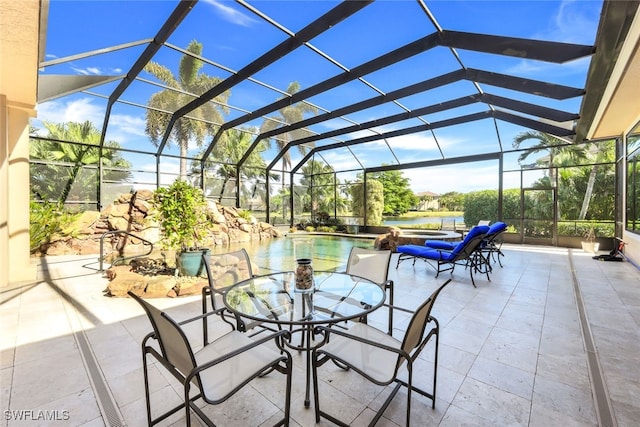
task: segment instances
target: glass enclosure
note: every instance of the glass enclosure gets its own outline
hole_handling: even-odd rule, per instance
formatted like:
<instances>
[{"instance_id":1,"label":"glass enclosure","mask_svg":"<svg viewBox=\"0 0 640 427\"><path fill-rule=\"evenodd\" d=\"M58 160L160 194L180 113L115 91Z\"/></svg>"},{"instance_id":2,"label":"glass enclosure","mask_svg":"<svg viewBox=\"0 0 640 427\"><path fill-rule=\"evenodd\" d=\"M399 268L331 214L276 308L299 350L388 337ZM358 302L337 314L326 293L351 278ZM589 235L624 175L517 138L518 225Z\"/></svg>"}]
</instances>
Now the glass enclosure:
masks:
<instances>
[{"instance_id":1,"label":"glass enclosure","mask_svg":"<svg viewBox=\"0 0 640 427\"><path fill-rule=\"evenodd\" d=\"M73 210L102 210L121 194L167 186L179 178L203 189L208 200L248 211L257 220L285 226L350 228L384 226L384 218L414 212L462 209L466 228L480 220L504 220L521 243L561 244L564 237L581 236L593 229L598 237L614 237L616 210L615 141L585 141L581 113L603 8L603 2L488 2L481 7L475 2L288 2L285 9L280 2L184 2L172 0L159 2L113 2L94 4L50 1L45 58L40 64L38 118L32 122L31 152L32 200L59 203ZM637 185L638 127L627 136L627 229L638 230ZM563 19L571 12L585 18L579 29ZM570 43L563 35L564 28L572 28ZM94 40L82 36L88 32L102 36Z\"/></svg>"}]
</instances>

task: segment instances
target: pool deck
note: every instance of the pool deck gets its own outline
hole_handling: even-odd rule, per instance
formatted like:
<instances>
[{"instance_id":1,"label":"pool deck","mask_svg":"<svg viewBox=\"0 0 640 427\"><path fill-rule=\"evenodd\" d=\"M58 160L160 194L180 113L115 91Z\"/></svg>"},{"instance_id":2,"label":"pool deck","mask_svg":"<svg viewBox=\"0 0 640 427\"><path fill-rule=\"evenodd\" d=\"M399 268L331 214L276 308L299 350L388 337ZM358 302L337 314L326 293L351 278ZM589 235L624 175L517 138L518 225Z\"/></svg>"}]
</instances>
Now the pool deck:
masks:
<instances>
[{"instance_id":1,"label":"pool deck","mask_svg":"<svg viewBox=\"0 0 640 427\"><path fill-rule=\"evenodd\" d=\"M434 270L425 262L404 263L395 269L397 254L392 257L389 277L394 280L397 305L413 309L449 276L454 279L437 300L433 313L441 325L436 410L431 410L431 402L414 394L412 406L413 425L456 426L636 426L640 417L640 272L631 264L596 261L578 249L504 245L503 269L495 265L490 281L478 274L475 288L471 285L468 272L461 268L435 279ZM102 295L108 280L96 270L96 256L64 256L39 259L39 281L0 288L0 366L1 426L146 426L140 343L151 327L137 303L127 298L109 298ZM364 382L358 375L327 364L321 368L321 405L353 426L367 425L391 389ZM240 426L271 425L282 412L282 376L273 374L257 380L223 405L205 408L219 425ZM180 401L180 388L156 362L151 368L152 407L157 410ZM291 426L316 426L312 409L303 408L303 363L300 355L294 354L294 366ZM153 299L153 303L179 319L199 313L200 297ZM380 426L404 426L405 394L402 390L383 416ZM433 364L433 345L429 345L418 360L416 381L428 385ZM402 337L408 317L399 313L394 320L394 336ZM369 324L383 326L387 315L382 308L369 316ZM180 412L159 425L182 426L185 418ZM226 330L219 320L210 326L221 334ZM197 347L200 331L187 331ZM46 422L33 418L39 414L56 418Z\"/></svg>"}]
</instances>

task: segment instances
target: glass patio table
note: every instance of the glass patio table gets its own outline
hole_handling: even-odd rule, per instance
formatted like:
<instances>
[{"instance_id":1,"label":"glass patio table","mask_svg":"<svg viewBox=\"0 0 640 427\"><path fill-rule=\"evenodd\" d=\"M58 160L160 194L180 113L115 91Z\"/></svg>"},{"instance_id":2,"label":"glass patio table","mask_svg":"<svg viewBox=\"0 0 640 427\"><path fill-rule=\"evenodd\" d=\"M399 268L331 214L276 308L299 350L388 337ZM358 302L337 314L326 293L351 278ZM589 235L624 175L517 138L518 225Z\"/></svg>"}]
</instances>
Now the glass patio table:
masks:
<instances>
[{"instance_id":1,"label":"glass patio table","mask_svg":"<svg viewBox=\"0 0 640 427\"><path fill-rule=\"evenodd\" d=\"M295 286L295 274L291 272L281 272L256 277L240 282L232 287L223 295L225 307L235 315L250 320L278 325L278 327L287 326L293 334L297 333L301 335L300 344L295 343L293 337L289 342L289 347L306 353L305 406L309 407L310 399L311 350L314 348L313 333L314 326L332 324L360 318L377 309L384 303L386 295L383 288L379 285L366 279L345 273L320 271L313 274L314 286L308 290L298 290Z\"/></svg>"}]
</instances>

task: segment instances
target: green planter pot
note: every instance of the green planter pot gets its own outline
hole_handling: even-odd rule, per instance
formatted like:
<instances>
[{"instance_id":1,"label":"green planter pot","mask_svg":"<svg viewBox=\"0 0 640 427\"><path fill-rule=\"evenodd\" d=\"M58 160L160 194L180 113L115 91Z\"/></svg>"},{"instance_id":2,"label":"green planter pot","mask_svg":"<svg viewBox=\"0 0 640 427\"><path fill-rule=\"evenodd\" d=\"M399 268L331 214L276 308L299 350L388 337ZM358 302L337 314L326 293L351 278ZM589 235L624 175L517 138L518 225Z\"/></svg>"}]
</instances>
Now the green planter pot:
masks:
<instances>
[{"instance_id":1,"label":"green planter pot","mask_svg":"<svg viewBox=\"0 0 640 427\"><path fill-rule=\"evenodd\" d=\"M210 249L200 249L195 251L185 251L181 252L178 256L177 261L179 272L181 276L199 276L203 271L204 267L202 261L202 253L210 253Z\"/></svg>"}]
</instances>

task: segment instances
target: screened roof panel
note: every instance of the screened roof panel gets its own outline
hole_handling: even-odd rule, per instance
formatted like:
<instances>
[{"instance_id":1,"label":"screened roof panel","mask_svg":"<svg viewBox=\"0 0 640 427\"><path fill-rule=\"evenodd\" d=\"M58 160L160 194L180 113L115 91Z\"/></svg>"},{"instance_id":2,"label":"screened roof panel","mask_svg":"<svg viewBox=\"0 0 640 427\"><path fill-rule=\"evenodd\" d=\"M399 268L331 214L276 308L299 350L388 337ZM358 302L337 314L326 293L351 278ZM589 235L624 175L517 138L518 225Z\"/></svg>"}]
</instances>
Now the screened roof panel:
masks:
<instances>
[{"instance_id":1,"label":"screened roof panel","mask_svg":"<svg viewBox=\"0 0 640 427\"><path fill-rule=\"evenodd\" d=\"M398 159L400 163L410 163L437 160L442 159L442 155L439 147L431 131L425 131L388 139L387 142Z\"/></svg>"},{"instance_id":2,"label":"screened roof panel","mask_svg":"<svg viewBox=\"0 0 640 427\"><path fill-rule=\"evenodd\" d=\"M298 82L302 88L310 87L336 75L342 70L306 47L300 47L279 60L275 63L257 72L254 76L257 79L275 87L283 87L286 89L291 82Z\"/></svg>"},{"instance_id":3,"label":"screened roof panel","mask_svg":"<svg viewBox=\"0 0 640 427\"><path fill-rule=\"evenodd\" d=\"M454 120L458 117L462 117L472 115L478 113L485 113L489 111L489 107L486 103L476 102L465 105L461 105L460 107L452 108L436 112L432 114L428 114L423 116L427 121L435 126L439 126L440 123L449 121L450 120Z\"/></svg>"},{"instance_id":4,"label":"screened roof panel","mask_svg":"<svg viewBox=\"0 0 640 427\"><path fill-rule=\"evenodd\" d=\"M459 157L499 152L500 148L497 140L494 120L489 118L462 123L455 126L451 126L434 129L434 133L438 142L441 147L444 154L445 158Z\"/></svg>"},{"instance_id":5,"label":"screened roof panel","mask_svg":"<svg viewBox=\"0 0 640 427\"><path fill-rule=\"evenodd\" d=\"M586 74L588 70L589 60L588 56L579 58L559 64L548 61L527 59L516 57L501 55L489 54L459 49L459 53L460 57L467 67L525 78L536 80L542 80L551 83L579 87L584 87L586 79Z\"/></svg>"},{"instance_id":6,"label":"screened roof panel","mask_svg":"<svg viewBox=\"0 0 640 427\"><path fill-rule=\"evenodd\" d=\"M500 1L457 1L454 7L444 2L426 2L430 10L444 29L537 39L564 41L574 43L594 43L603 1L575 2L555 2L551 4L547 2L531 1L508 2ZM461 17L472 17L475 19L461 19Z\"/></svg>"},{"instance_id":7,"label":"screened roof panel","mask_svg":"<svg viewBox=\"0 0 640 427\"><path fill-rule=\"evenodd\" d=\"M365 79L386 93L392 91L436 77L460 69L460 65L447 48L437 47L411 57L373 72L365 76Z\"/></svg>"},{"instance_id":8,"label":"screened roof panel","mask_svg":"<svg viewBox=\"0 0 640 427\"><path fill-rule=\"evenodd\" d=\"M237 3L228 1L220 2L199 1L171 35L168 42L175 45L184 47L194 40L204 44L204 56L218 63L235 70L243 68L255 58L259 56L287 38L285 33L252 13Z\"/></svg>"},{"instance_id":9,"label":"screened roof panel","mask_svg":"<svg viewBox=\"0 0 640 427\"><path fill-rule=\"evenodd\" d=\"M52 0L50 6L45 60L70 56L62 65L49 62L40 75L39 95L48 94L38 106L38 121L91 121L101 128L109 105L113 105L104 136L120 139L121 145L152 152L156 149L145 134L147 104L153 95L166 89L158 78L144 70L146 63L160 63L178 80L179 65L191 40L202 43L202 74L223 79L216 87L190 88L170 110L172 124L182 117L192 117L209 106L212 98L222 93L230 93L219 130L205 138L204 156L210 156L222 132L230 128L267 128L260 137L291 142L283 154L275 142L262 155L268 166L296 170L317 152L334 167L371 167L444 157L448 159L510 150L514 136L525 130L554 132L570 141L574 136L574 121L579 124L585 85L594 50L603 2L525 1L388 1L366 2L194 1L96 2ZM174 143L160 147L160 154L178 154ZM345 166L331 157L336 153L350 159ZM426 141L412 156L411 141ZM299 91L285 95L291 83L299 85ZM189 155L202 151L190 140ZM69 78L48 80L56 73ZM623 7L612 1L607 8ZM304 155L298 147L307 146ZM282 164L285 157L292 165Z\"/></svg>"},{"instance_id":10,"label":"screened roof panel","mask_svg":"<svg viewBox=\"0 0 640 427\"><path fill-rule=\"evenodd\" d=\"M47 56L61 57L145 39L152 38L157 30L161 27L177 5L179 1L168 0L149 3L142 14L140 7L136 2L86 1L51 1L49 9L47 27L46 50ZM126 29L126 31L114 31L114 28Z\"/></svg>"},{"instance_id":11,"label":"screened roof panel","mask_svg":"<svg viewBox=\"0 0 640 427\"><path fill-rule=\"evenodd\" d=\"M400 102L407 107L413 110L430 107L430 109L445 109L449 108L448 103L450 101L478 94L478 92L473 83L467 80L459 80L448 84L440 85L428 90L420 92L410 96L401 98Z\"/></svg>"},{"instance_id":12,"label":"screened roof panel","mask_svg":"<svg viewBox=\"0 0 640 427\"><path fill-rule=\"evenodd\" d=\"M378 1L368 5L355 14L318 37L311 42L314 46L327 53L347 68L352 69L362 64L375 59L382 54L395 50L424 36L435 31L415 2L394 2Z\"/></svg>"},{"instance_id":13,"label":"screened roof panel","mask_svg":"<svg viewBox=\"0 0 640 427\"><path fill-rule=\"evenodd\" d=\"M372 142L356 145L349 146L348 150L355 155L362 167L367 168L377 167L384 164L389 165L398 163L394 154L384 140L378 140ZM326 157L332 155L333 150L322 151L322 155ZM339 162L341 160L337 159L335 160Z\"/></svg>"},{"instance_id":14,"label":"screened roof panel","mask_svg":"<svg viewBox=\"0 0 640 427\"><path fill-rule=\"evenodd\" d=\"M354 155L353 151L347 148L338 148L320 152L316 157L320 156L330 165L337 171L345 171L350 170L359 169L363 166Z\"/></svg>"},{"instance_id":15,"label":"screened roof panel","mask_svg":"<svg viewBox=\"0 0 640 427\"><path fill-rule=\"evenodd\" d=\"M253 18L258 19L257 14L250 9L254 8L267 17L275 21L289 30L294 32L298 32L304 27L319 17L327 13L341 2L333 0L326 0L328 1L312 2L286 1L254 2L247 3L247 7L238 7L241 13L252 16Z\"/></svg>"}]
</instances>

